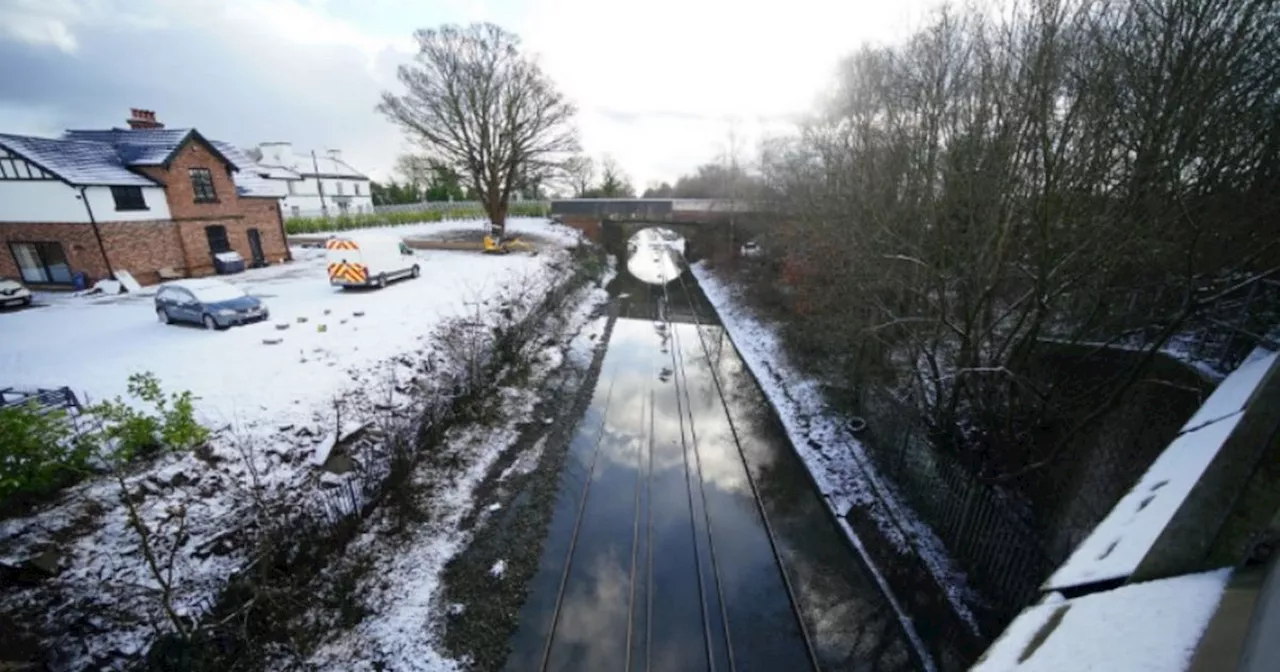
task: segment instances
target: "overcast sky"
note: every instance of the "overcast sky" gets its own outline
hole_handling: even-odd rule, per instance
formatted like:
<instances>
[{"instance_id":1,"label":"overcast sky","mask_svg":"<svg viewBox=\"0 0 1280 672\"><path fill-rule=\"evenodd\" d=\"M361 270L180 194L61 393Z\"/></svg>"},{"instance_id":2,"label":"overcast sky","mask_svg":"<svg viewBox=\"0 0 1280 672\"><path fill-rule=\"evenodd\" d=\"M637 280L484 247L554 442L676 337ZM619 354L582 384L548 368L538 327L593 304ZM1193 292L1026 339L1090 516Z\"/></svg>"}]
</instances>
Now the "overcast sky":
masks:
<instances>
[{"instance_id":1,"label":"overcast sky","mask_svg":"<svg viewBox=\"0 0 1280 672\"><path fill-rule=\"evenodd\" d=\"M735 0L646 0L634 3L603 0L0 0L0 132L57 136L63 129L122 126L131 106L156 110L159 120L173 127L193 126L210 136L247 146L264 141L291 141L297 149L341 148L348 161L378 179L388 176L395 156L406 148L399 131L373 110L381 90L397 90L396 67L412 58L414 28L490 20L521 36L549 74L577 104L583 148L593 156L612 155L640 188L653 181L670 180L723 152L732 127L750 149L760 134L781 131L819 96L838 59L865 41L892 41L920 19L928 0L790 0L770 3Z\"/></svg>"}]
</instances>

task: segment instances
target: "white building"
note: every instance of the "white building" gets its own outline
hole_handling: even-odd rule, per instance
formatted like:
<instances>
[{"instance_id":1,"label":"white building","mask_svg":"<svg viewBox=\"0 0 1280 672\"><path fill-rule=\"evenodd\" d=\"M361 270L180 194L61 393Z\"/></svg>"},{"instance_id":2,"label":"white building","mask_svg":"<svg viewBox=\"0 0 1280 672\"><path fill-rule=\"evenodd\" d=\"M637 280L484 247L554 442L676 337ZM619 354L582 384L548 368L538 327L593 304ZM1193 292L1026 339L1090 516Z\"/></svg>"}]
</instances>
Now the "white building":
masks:
<instances>
[{"instance_id":1,"label":"white building","mask_svg":"<svg viewBox=\"0 0 1280 672\"><path fill-rule=\"evenodd\" d=\"M373 212L373 204L369 178L343 161L340 150L331 149L324 152L294 152L291 143L285 142L260 143L258 148L262 155L259 165L267 170L265 177L269 180L284 185L284 196L280 199L285 216L302 216L355 214Z\"/></svg>"}]
</instances>

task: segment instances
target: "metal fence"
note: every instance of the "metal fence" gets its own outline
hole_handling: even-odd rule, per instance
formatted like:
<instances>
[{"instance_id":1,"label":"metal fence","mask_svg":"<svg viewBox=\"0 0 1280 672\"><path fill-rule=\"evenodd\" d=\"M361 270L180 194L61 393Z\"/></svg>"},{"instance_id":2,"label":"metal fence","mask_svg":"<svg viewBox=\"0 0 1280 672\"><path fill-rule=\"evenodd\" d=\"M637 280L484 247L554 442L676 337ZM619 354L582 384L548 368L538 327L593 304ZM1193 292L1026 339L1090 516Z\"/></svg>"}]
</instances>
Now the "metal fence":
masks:
<instances>
[{"instance_id":1,"label":"metal fence","mask_svg":"<svg viewBox=\"0 0 1280 672\"><path fill-rule=\"evenodd\" d=\"M1039 595L1039 586L1074 549L1151 464L1203 400L1202 379L1185 366L1186 357L1226 372L1238 365L1241 355L1260 344L1274 346L1280 318L1280 282L1269 278L1221 293L1211 308L1187 323L1175 346L1182 364L1167 356L1149 363L1145 381L1129 390L1121 401L1126 411L1105 415L1076 437L1057 463L1000 484L981 478L955 454L935 449L910 405L884 394L866 393L861 402L869 421L868 455L943 542L985 601L986 616L1001 626ZM1046 350L1039 356L1043 366L1056 367L1055 384L1086 389L1104 378L1114 378L1141 359L1141 353L1122 343L1111 349L1079 348L1085 355ZM1120 298L1131 308L1151 305L1150 315L1164 314L1168 297L1157 290ZM1073 417L1080 409L1061 409Z\"/></svg>"},{"instance_id":2,"label":"metal fence","mask_svg":"<svg viewBox=\"0 0 1280 672\"><path fill-rule=\"evenodd\" d=\"M1007 491L978 480L957 458L933 448L922 427L911 419L912 413L895 402L867 400L868 418L875 434L865 442L878 469L898 488L914 511L931 527L969 577L970 584L988 601L986 617L1002 621L1012 617L1037 594L1038 587L1054 566L1026 504Z\"/></svg>"},{"instance_id":3,"label":"metal fence","mask_svg":"<svg viewBox=\"0 0 1280 672\"><path fill-rule=\"evenodd\" d=\"M439 201L437 202L423 202L407 204L381 205L374 205L374 212L379 213L438 212L446 212L458 210L483 210L483 204L478 201ZM545 211L550 209L550 201L513 201L508 205L512 207L529 208L538 207Z\"/></svg>"}]
</instances>

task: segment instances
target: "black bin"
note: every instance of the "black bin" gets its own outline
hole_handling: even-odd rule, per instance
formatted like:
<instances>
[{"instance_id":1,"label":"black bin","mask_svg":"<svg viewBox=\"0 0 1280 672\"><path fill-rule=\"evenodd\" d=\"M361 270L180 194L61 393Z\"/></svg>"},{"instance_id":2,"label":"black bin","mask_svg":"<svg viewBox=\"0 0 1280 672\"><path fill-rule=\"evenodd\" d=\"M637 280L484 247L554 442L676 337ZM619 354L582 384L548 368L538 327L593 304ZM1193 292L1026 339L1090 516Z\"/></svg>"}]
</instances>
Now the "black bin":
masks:
<instances>
[{"instance_id":1,"label":"black bin","mask_svg":"<svg viewBox=\"0 0 1280 672\"><path fill-rule=\"evenodd\" d=\"M214 264L215 272L220 275L225 274L233 274L243 272L246 267L245 261L241 255L234 251L231 251L214 254Z\"/></svg>"}]
</instances>

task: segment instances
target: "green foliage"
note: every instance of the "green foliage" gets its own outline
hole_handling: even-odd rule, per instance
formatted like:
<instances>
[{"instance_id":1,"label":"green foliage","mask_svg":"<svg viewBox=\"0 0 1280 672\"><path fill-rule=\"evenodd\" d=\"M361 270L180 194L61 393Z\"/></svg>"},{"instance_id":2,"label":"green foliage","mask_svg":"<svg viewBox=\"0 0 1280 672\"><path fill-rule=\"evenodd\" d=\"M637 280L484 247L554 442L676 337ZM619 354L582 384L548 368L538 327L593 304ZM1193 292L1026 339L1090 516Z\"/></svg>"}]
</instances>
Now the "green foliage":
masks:
<instances>
[{"instance_id":1,"label":"green foliage","mask_svg":"<svg viewBox=\"0 0 1280 672\"><path fill-rule=\"evenodd\" d=\"M194 416L194 397L190 391L165 395L157 378L149 372L130 375L128 389L130 396L154 407L154 412L140 411L119 398L94 405L88 411L107 422L104 436L116 442L114 457L117 461L126 462L137 456L154 452L161 449L186 450L202 443L208 438L208 430L196 422Z\"/></svg>"},{"instance_id":2,"label":"green foliage","mask_svg":"<svg viewBox=\"0 0 1280 672\"><path fill-rule=\"evenodd\" d=\"M371 182L370 190L374 203L384 205L407 204L419 202L423 200L421 191L415 184L408 182L401 184L392 179L385 183Z\"/></svg>"},{"instance_id":3,"label":"green foliage","mask_svg":"<svg viewBox=\"0 0 1280 672\"><path fill-rule=\"evenodd\" d=\"M330 218L318 217L296 217L288 218L285 223L287 234L294 235L349 231L370 228L442 221L446 215L451 219L484 219L488 216L480 207L446 210L428 210L408 212L376 213L345 215ZM508 216L517 217L543 217L549 213L544 203L511 203Z\"/></svg>"},{"instance_id":4,"label":"green foliage","mask_svg":"<svg viewBox=\"0 0 1280 672\"><path fill-rule=\"evenodd\" d=\"M36 497L51 493L74 479L77 474L84 471L91 447L88 442L76 439L63 410L47 411L32 403L25 406L0 407L0 501L8 502L15 497Z\"/></svg>"}]
</instances>

